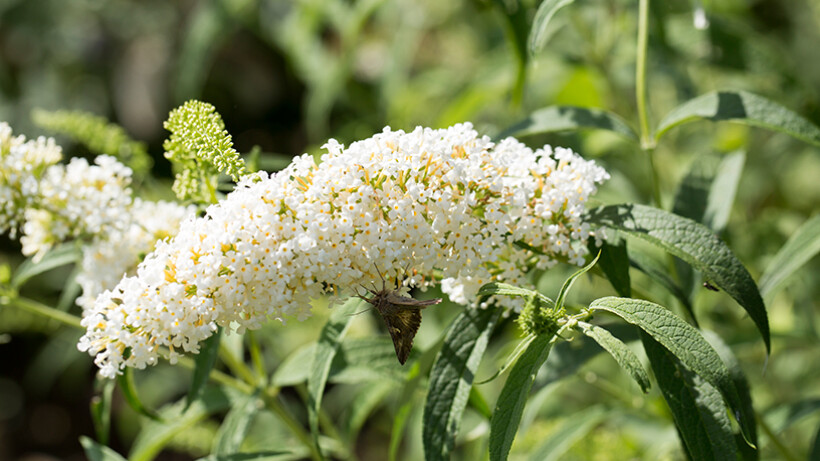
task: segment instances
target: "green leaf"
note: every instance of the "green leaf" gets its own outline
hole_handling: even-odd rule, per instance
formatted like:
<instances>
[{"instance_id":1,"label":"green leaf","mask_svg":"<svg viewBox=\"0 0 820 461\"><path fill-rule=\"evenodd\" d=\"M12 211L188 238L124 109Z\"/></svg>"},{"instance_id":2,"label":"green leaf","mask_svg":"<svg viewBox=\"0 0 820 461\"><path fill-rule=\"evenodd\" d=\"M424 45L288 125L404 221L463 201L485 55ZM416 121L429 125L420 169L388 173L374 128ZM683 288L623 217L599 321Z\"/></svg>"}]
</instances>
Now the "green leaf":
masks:
<instances>
[{"instance_id":1,"label":"green leaf","mask_svg":"<svg viewBox=\"0 0 820 461\"><path fill-rule=\"evenodd\" d=\"M776 434L782 432L801 419L814 413L820 411L820 398L815 397L805 399L790 403L779 405L770 411L765 416L765 420Z\"/></svg>"},{"instance_id":2,"label":"green leaf","mask_svg":"<svg viewBox=\"0 0 820 461\"><path fill-rule=\"evenodd\" d=\"M613 242L613 238L609 237L609 241L605 241L601 244L598 266L603 272L619 296L627 297L631 297L631 283L629 271L629 257L627 249L627 244L625 239L618 239ZM594 252L594 243L590 243L590 251Z\"/></svg>"},{"instance_id":3,"label":"green leaf","mask_svg":"<svg viewBox=\"0 0 820 461\"><path fill-rule=\"evenodd\" d=\"M646 254L639 251L632 251L630 254L630 265L644 273L662 286L677 299L679 300L696 326L698 325L695 317L694 310L689 297L679 285L674 281L660 262Z\"/></svg>"},{"instance_id":4,"label":"green leaf","mask_svg":"<svg viewBox=\"0 0 820 461\"><path fill-rule=\"evenodd\" d=\"M508 284L495 282L491 282L482 286L479 290L478 295L480 297L497 295L498 296L515 296L529 298L533 296L537 296L541 302L553 307L555 306L555 301L554 301L537 291L531 290Z\"/></svg>"},{"instance_id":5,"label":"green leaf","mask_svg":"<svg viewBox=\"0 0 820 461\"><path fill-rule=\"evenodd\" d=\"M656 129L654 137L658 139L667 131L672 128L683 124L702 119L713 121L731 121L766 128L785 133L796 138L815 145L820 145L820 129L808 120L779 104L758 95L742 91L719 91L705 94L688 101L669 112Z\"/></svg>"},{"instance_id":6,"label":"green leaf","mask_svg":"<svg viewBox=\"0 0 820 461\"><path fill-rule=\"evenodd\" d=\"M89 461L124 461L126 459L110 448L104 445L98 443L86 436L81 436L79 440Z\"/></svg>"},{"instance_id":7,"label":"green leaf","mask_svg":"<svg viewBox=\"0 0 820 461\"><path fill-rule=\"evenodd\" d=\"M546 42L546 30L549 23L556 12L562 8L574 2L574 0L544 0L539 6L536 11L529 37L529 50L531 55L537 54L543 47Z\"/></svg>"},{"instance_id":8,"label":"green leaf","mask_svg":"<svg viewBox=\"0 0 820 461\"><path fill-rule=\"evenodd\" d=\"M667 349L690 370L702 377L719 391L729 405L740 426L745 439L751 444L755 437L754 425L755 421L754 414L750 412L741 398L729 371L718 354L696 329L663 307L647 301L627 298L608 297L595 300L589 306L590 312L607 311L617 315L629 323L639 327Z\"/></svg>"},{"instance_id":9,"label":"green leaf","mask_svg":"<svg viewBox=\"0 0 820 461\"><path fill-rule=\"evenodd\" d=\"M765 306L752 277L727 246L705 226L696 222L656 208L635 204L603 206L590 211L587 219L591 223L613 228L628 235L644 240L670 253L687 262L731 296L748 312L763 337L767 352L770 351L770 332Z\"/></svg>"},{"instance_id":10,"label":"green leaf","mask_svg":"<svg viewBox=\"0 0 820 461\"><path fill-rule=\"evenodd\" d=\"M575 272L569 277L565 281L561 288L557 299L555 303L555 308L558 310L562 310L564 306L564 302L569 291L577 279L582 275L589 271L597 262L600 256L600 250L597 255L585 266Z\"/></svg>"},{"instance_id":11,"label":"green leaf","mask_svg":"<svg viewBox=\"0 0 820 461\"><path fill-rule=\"evenodd\" d=\"M727 224L745 159L743 151L720 158L715 156L700 156L691 166L687 174L682 181L676 194L673 211L676 214L704 224L717 234L720 234ZM686 290L687 296L691 297L700 282L699 277L688 264L676 258L676 271L681 284Z\"/></svg>"},{"instance_id":12,"label":"green leaf","mask_svg":"<svg viewBox=\"0 0 820 461\"><path fill-rule=\"evenodd\" d=\"M138 413L151 419L159 420L159 418L156 414L145 407L139 398L133 376L133 368L125 367L120 375L117 376L117 383L119 384L123 397L131 408Z\"/></svg>"},{"instance_id":13,"label":"green leaf","mask_svg":"<svg viewBox=\"0 0 820 461\"><path fill-rule=\"evenodd\" d=\"M807 459L811 460L815 460L820 459L820 425L818 425L818 428L813 439L812 445Z\"/></svg>"},{"instance_id":14,"label":"green leaf","mask_svg":"<svg viewBox=\"0 0 820 461\"><path fill-rule=\"evenodd\" d=\"M475 374L485 351L491 333L500 315L500 310L495 307L485 309L465 309L452 323L445 336L443 344L432 367L423 416L423 440L425 456L427 460L447 460L452 449L459 429L463 411L467 405Z\"/></svg>"},{"instance_id":15,"label":"green leaf","mask_svg":"<svg viewBox=\"0 0 820 461\"><path fill-rule=\"evenodd\" d=\"M521 102L526 81L527 66L529 55L527 51L527 39L529 31L529 23L528 8L525 7L520 0L494 0L493 3L500 12L504 20L505 32L505 36L513 51L513 54L516 59L516 76L512 92L512 97L513 103L517 105Z\"/></svg>"},{"instance_id":16,"label":"green leaf","mask_svg":"<svg viewBox=\"0 0 820 461\"><path fill-rule=\"evenodd\" d=\"M689 459L709 461L733 460L737 458L737 450L730 422L726 414L726 408L719 392L710 384L681 364L675 355L647 334L642 334L643 343L662 393L671 411L680 436L685 446Z\"/></svg>"},{"instance_id":17,"label":"green leaf","mask_svg":"<svg viewBox=\"0 0 820 461\"><path fill-rule=\"evenodd\" d=\"M400 407L395 417L394 415L388 452L388 461L396 461L404 432L407 422L410 417L413 410L414 410L414 405L406 404Z\"/></svg>"},{"instance_id":18,"label":"green leaf","mask_svg":"<svg viewBox=\"0 0 820 461\"><path fill-rule=\"evenodd\" d=\"M794 233L778 252L768 265L766 270L760 278L760 292L765 296L773 295L781 283L798 270L802 266L820 252L820 213L808 220Z\"/></svg>"},{"instance_id":19,"label":"green leaf","mask_svg":"<svg viewBox=\"0 0 820 461\"><path fill-rule=\"evenodd\" d=\"M508 128L495 138L501 139L511 136L520 137L539 134L570 130L589 129L599 129L611 131L633 141L638 142L638 136L632 128L618 115L599 109L570 106L550 106L538 110L532 113L526 118Z\"/></svg>"},{"instance_id":20,"label":"green leaf","mask_svg":"<svg viewBox=\"0 0 820 461\"><path fill-rule=\"evenodd\" d=\"M395 387L395 383L388 381L376 381L363 386L347 407L349 412L345 421L344 427L346 428L345 435L349 446L353 446L358 434L368 417L384 400Z\"/></svg>"},{"instance_id":21,"label":"green leaf","mask_svg":"<svg viewBox=\"0 0 820 461\"><path fill-rule=\"evenodd\" d=\"M35 262L33 258L26 259L17 269L11 281L12 288L18 288L25 284L28 280L35 276L61 266L78 262L80 258L80 250L78 246L73 243L67 243L58 246L46 253L42 258Z\"/></svg>"},{"instance_id":22,"label":"green leaf","mask_svg":"<svg viewBox=\"0 0 820 461\"><path fill-rule=\"evenodd\" d=\"M647 374L636 355L621 341L615 337L608 331L601 327L584 322L579 322L578 324L584 334L591 338L610 354L618 363L622 368L628 372L637 383L643 392L646 394L651 386L648 374Z\"/></svg>"},{"instance_id":23,"label":"green leaf","mask_svg":"<svg viewBox=\"0 0 820 461\"><path fill-rule=\"evenodd\" d=\"M318 417L324 390L333 360L340 347L341 341L353 317L352 315L360 304L360 299L351 297L347 302L340 306L335 307L329 319L323 328L315 349L308 379L308 409L309 423L315 445L320 451L319 438Z\"/></svg>"},{"instance_id":24,"label":"green leaf","mask_svg":"<svg viewBox=\"0 0 820 461\"><path fill-rule=\"evenodd\" d=\"M98 376L95 379L95 388L99 388L99 395L95 395L90 402L92 420L94 425L96 436L100 444L107 445L109 440L112 396L116 381Z\"/></svg>"},{"instance_id":25,"label":"green leaf","mask_svg":"<svg viewBox=\"0 0 820 461\"><path fill-rule=\"evenodd\" d=\"M542 335L535 339L513 367L498 398L490 425L489 452L491 461L497 461L506 460L516 434L529 393L538 371L548 357L551 346L552 337L548 335Z\"/></svg>"},{"instance_id":26,"label":"green leaf","mask_svg":"<svg viewBox=\"0 0 820 461\"><path fill-rule=\"evenodd\" d=\"M704 337L716 351L729 370L731 378L738 392L745 413L750 414L755 414L749 383L739 361L727 344L714 332L707 330L703 330L702 333ZM750 436L753 445L757 446L757 426L752 424ZM742 453L745 444L744 444L738 447ZM757 459L756 455L753 459ZM758 454L756 450L753 451Z\"/></svg>"},{"instance_id":27,"label":"green leaf","mask_svg":"<svg viewBox=\"0 0 820 461\"><path fill-rule=\"evenodd\" d=\"M559 428L550 434L543 443L534 450L529 458L532 461L555 461L560 460L573 445L587 436L592 429L607 418L610 414L601 407L596 406L579 412L574 413L561 421Z\"/></svg>"},{"instance_id":28,"label":"green leaf","mask_svg":"<svg viewBox=\"0 0 820 461\"><path fill-rule=\"evenodd\" d=\"M222 327L219 327L217 331L215 332L201 344L199 353L195 356L195 367L191 385L186 398L186 405L189 405L200 396L203 389L209 378L218 354L220 341L223 331Z\"/></svg>"},{"instance_id":29,"label":"green leaf","mask_svg":"<svg viewBox=\"0 0 820 461\"><path fill-rule=\"evenodd\" d=\"M172 439L183 431L197 424L210 415L224 410L232 406L234 397L230 396L226 391L216 387L207 387L201 397L192 404L186 410L185 399L181 400L158 411L163 421L149 420L144 423L142 429L133 444L128 457L129 461L152 461Z\"/></svg>"},{"instance_id":30,"label":"green leaf","mask_svg":"<svg viewBox=\"0 0 820 461\"><path fill-rule=\"evenodd\" d=\"M242 453L237 453L222 455L210 455L206 457L198 459L197 461L286 461L290 461L296 459L301 459L301 457L295 457L293 452L287 451L262 451L264 452Z\"/></svg>"},{"instance_id":31,"label":"green leaf","mask_svg":"<svg viewBox=\"0 0 820 461\"><path fill-rule=\"evenodd\" d=\"M492 381L505 372L508 368L514 364L527 348L531 342L535 339L536 335L534 334L529 334L517 344L514 350L507 358L504 364L491 376L483 380L476 382L477 385L485 384Z\"/></svg>"},{"instance_id":32,"label":"green leaf","mask_svg":"<svg viewBox=\"0 0 820 461\"><path fill-rule=\"evenodd\" d=\"M258 391L251 395L243 395L239 399L231 408L221 425L215 437L212 452L217 455L228 455L232 453L238 452L247 434L250 424L253 420L257 412L262 406L262 402L258 395Z\"/></svg>"}]
</instances>

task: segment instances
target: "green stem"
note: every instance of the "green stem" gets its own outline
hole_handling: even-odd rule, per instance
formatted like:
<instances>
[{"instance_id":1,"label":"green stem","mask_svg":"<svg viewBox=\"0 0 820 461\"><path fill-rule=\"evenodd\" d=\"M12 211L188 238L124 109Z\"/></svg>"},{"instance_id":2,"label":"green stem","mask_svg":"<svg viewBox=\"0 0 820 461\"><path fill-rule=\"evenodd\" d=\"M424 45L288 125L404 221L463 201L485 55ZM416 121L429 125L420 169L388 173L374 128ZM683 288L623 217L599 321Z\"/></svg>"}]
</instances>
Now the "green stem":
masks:
<instances>
[{"instance_id":1,"label":"green stem","mask_svg":"<svg viewBox=\"0 0 820 461\"><path fill-rule=\"evenodd\" d=\"M255 387L258 383L257 378L247 365L242 360L235 356L227 347L224 342L220 342L219 349L219 356L228 368L236 375L242 378L246 383L252 387Z\"/></svg>"},{"instance_id":2,"label":"green stem","mask_svg":"<svg viewBox=\"0 0 820 461\"><path fill-rule=\"evenodd\" d=\"M760 415L756 413L756 419L759 426L770 440L774 448L782 455L782 459L789 461L798 461L801 459L789 450L777 436L772 429Z\"/></svg>"},{"instance_id":3,"label":"green stem","mask_svg":"<svg viewBox=\"0 0 820 461\"><path fill-rule=\"evenodd\" d=\"M263 400L267 408L280 417L280 418L291 430L305 447L309 447L311 454L311 458L316 461L324 460L322 454L314 444L310 435L304 428L301 423L294 418L281 404L276 397L277 394L266 392L263 395Z\"/></svg>"},{"instance_id":4,"label":"green stem","mask_svg":"<svg viewBox=\"0 0 820 461\"><path fill-rule=\"evenodd\" d=\"M636 92L637 106L641 136L641 144L643 149L647 149L652 147L648 117L647 112L646 89L646 68L648 37L648 22L649 0L639 0L639 10L638 33L636 59Z\"/></svg>"},{"instance_id":5,"label":"green stem","mask_svg":"<svg viewBox=\"0 0 820 461\"><path fill-rule=\"evenodd\" d=\"M636 98L642 151L647 154L652 177L653 199L657 207L662 207L658 173L655 163L655 142L652 136L649 124L648 113L646 77L646 66L648 50L648 34L649 0L639 0L639 7L638 30L636 57Z\"/></svg>"},{"instance_id":6,"label":"green stem","mask_svg":"<svg viewBox=\"0 0 820 461\"><path fill-rule=\"evenodd\" d=\"M81 319L75 316L30 299L20 297L16 297L5 303L1 303L12 305L32 313L44 316L51 319L56 320L66 325L81 329L85 329L81 324Z\"/></svg>"}]
</instances>

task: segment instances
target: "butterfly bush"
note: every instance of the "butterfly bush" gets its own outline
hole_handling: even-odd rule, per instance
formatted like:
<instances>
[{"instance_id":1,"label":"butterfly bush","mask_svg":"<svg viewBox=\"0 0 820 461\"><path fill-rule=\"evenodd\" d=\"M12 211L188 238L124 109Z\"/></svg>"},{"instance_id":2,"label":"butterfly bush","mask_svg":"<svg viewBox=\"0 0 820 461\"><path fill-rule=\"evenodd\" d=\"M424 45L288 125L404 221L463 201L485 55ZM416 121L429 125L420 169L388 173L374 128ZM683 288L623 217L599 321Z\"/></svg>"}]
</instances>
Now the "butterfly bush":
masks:
<instances>
[{"instance_id":1,"label":"butterfly bush","mask_svg":"<svg viewBox=\"0 0 820 461\"><path fill-rule=\"evenodd\" d=\"M66 164L60 164L62 152L53 139L43 137L27 141L24 136L13 136L8 123L0 124L0 232L8 232L13 239L19 235L23 254L39 261L54 245L68 241L81 242L82 260L77 278L83 292L76 302L87 311L100 293L115 286L123 275L134 270L144 255L152 250L156 241L174 234L184 217L194 214L196 207L184 207L173 203L144 201L133 197L130 189L132 170L110 156L98 156L92 165L82 158L73 158Z\"/></svg>"},{"instance_id":2,"label":"butterfly bush","mask_svg":"<svg viewBox=\"0 0 820 461\"><path fill-rule=\"evenodd\" d=\"M339 298L354 294L357 288L399 281L401 292L438 283L455 303L475 303L478 289L490 280L526 285L525 273L530 267L549 268L562 259L578 265L584 262L591 228L581 220L588 198L608 176L604 169L564 148L532 150L511 137L498 143L478 135L468 123L441 130L418 128L408 133L387 128L381 133L346 147L330 139L318 164L310 154L297 157L281 172L247 174L224 200L208 208L205 216L184 221L176 237L160 242L139 266L135 276L123 278L115 288L100 295L82 323L88 329L77 347L93 355L104 376L113 377L125 366L141 368L156 363L162 349L167 347L172 363L184 352L197 352L201 342L221 326L232 332L258 328L269 319L307 318L312 300L328 294ZM515 309L514 299L497 300Z\"/></svg>"}]
</instances>

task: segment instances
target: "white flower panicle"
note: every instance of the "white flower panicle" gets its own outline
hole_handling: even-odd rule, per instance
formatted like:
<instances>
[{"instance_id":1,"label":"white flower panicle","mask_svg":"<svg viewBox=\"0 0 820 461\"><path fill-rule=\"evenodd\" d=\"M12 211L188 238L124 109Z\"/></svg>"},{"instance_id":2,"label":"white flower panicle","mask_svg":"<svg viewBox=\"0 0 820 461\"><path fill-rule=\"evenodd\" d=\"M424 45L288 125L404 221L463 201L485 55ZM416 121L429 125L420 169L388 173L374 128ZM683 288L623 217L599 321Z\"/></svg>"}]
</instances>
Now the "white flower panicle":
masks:
<instances>
[{"instance_id":1,"label":"white flower panicle","mask_svg":"<svg viewBox=\"0 0 820 461\"><path fill-rule=\"evenodd\" d=\"M83 261L77 279L83 290L77 303L87 311L99 294L113 287L126 273L134 271L144 255L153 250L156 241L174 235L183 218L195 214L195 207L184 207L173 203L144 201L133 198L130 188L132 171L111 156L98 156L92 166L85 159L74 158L66 165L58 163L62 156L60 148L51 137L28 141L23 136L13 137L11 127L0 121L0 233L8 231L13 239L19 231L23 254L39 259L56 244L71 240L82 240Z\"/></svg>"},{"instance_id":2,"label":"white flower panicle","mask_svg":"<svg viewBox=\"0 0 820 461\"><path fill-rule=\"evenodd\" d=\"M19 228L24 221L25 212L31 206L39 188L39 182L40 178L48 167L60 161L62 156L61 150L52 138L41 137L35 140L26 141L25 136L13 136L11 127L6 122L0 122L0 233L9 232L12 238L16 237Z\"/></svg>"},{"instance_id":3,"label":"white flower panicle","mask_svg":"<svg viewBox=\"0 0 820 461\"><path fill-rule=\"evenodd\" d=\"M608 176L604 170L567 149L546 147L533 151L510 137L495 145L488 137L479 137L468 123L441 130L419 128L409 133L387 129L381 133L346 147L331 139L325 146L327 152L318 164L308 155L297 157L287 169L269 176L263 173L245 176L226 199L208 209L204 217L184 221L175 238L162 242L140 265L135 276L122 279L115 289L102 294L82 322L87 330L77 347L92 354L103 375L113 377L125 366L141 368L156 363L162 346L169 349L172 362L183 352L198 352L199 343L221 326L239 331L257 328L269 318L308 317L312 300L329 293L339 296L353 294L357 286L380 286L382 273L387 280L401 280L403 294L413 287L424 288L438 282L453 301L460 303L475 302L478 289L490 280L526 285L525 272L534 264L544 269L563 259L580 265L588 251L585 244L590 235L589 225L581 221L587 199ZM542 253L536 259L530 248Z\"/></svg>"}]
</instances>

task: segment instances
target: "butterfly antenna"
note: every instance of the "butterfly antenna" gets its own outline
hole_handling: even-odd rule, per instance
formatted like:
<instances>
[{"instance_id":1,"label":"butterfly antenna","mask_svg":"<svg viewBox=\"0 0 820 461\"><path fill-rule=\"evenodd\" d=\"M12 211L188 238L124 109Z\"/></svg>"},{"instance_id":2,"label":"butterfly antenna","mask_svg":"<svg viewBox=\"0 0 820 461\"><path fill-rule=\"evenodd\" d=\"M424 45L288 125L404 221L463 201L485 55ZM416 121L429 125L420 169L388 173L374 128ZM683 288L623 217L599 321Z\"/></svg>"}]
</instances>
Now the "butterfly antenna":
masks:
<instances>
[{"instance_id":1,"label":"butterfly antenna","mask_svg":"<svg viewBox=\"0 0 820 461\"><path fill-rule=\"evenodd\" d=\"M374 263L374 267L379 275L382 281L382 290L383 292L386 288L386 284L385 279L383 275L379 269L375 262Z\"/></svg>"}]
</instances>

